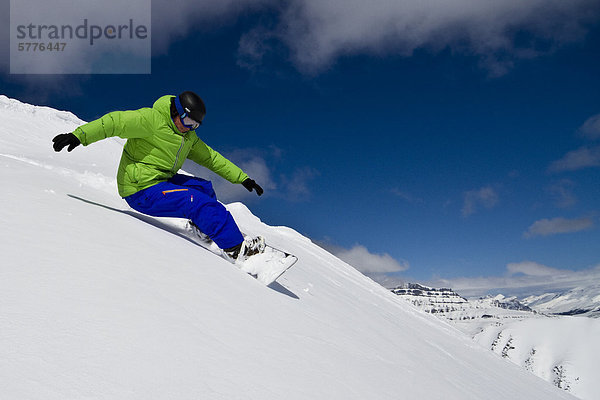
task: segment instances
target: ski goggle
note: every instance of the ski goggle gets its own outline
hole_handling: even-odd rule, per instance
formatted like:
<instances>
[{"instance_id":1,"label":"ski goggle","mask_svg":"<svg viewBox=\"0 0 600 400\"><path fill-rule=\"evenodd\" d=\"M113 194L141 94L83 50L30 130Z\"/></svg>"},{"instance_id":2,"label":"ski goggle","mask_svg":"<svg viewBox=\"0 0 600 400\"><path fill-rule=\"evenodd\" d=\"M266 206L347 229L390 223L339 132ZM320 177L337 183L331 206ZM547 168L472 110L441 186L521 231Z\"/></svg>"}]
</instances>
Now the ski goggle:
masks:
<instances>
[{"instance_id":1,"label":"ski goggle","mask_svg":"<svg viewBox=\"0 0 600 400\"><path fill-rule=\"evenodd\" d=\"M178 96L175 96L174 100L175 106L180 117L181 122L183 126L189 129L194 130L198 128L201 124L201 122L196 121L189 116L187 111L182 106Z\"/></svg>"}]
</instances>

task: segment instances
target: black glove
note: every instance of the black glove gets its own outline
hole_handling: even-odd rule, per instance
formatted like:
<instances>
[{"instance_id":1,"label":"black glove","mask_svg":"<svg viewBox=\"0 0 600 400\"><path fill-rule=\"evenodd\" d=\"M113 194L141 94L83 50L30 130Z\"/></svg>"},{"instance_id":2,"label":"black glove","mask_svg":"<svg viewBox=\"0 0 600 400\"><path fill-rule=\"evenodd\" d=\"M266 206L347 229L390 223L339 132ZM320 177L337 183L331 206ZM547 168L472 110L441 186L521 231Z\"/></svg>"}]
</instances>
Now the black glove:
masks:
<instances>
[{"instance_id":1,"label":"black glove","mask_svg":"<svg viewBox=\"0 0 600 400\"><path fill-rule=\"evenodd\" d=\"M248 191L252 192L253 189L255 189L258 196L261 196L264 192L262 188L253 180L249 178L248 178L242 182L242 184Z\"/></svg>"},{"instance_id":2,"label":"black glove","mask_svg":"<svg viewBox=\"0 0 600 400\"><path fill-rule=\"evenodd\" d=\"M69 146L67 150L70 152L76 147L81 144L80 140L72 133L68 133L64 134L59 134L53 138L53 143L54 141L53 147L56 152L60 152L64 147Z\"/></svg>"}]
</instances>

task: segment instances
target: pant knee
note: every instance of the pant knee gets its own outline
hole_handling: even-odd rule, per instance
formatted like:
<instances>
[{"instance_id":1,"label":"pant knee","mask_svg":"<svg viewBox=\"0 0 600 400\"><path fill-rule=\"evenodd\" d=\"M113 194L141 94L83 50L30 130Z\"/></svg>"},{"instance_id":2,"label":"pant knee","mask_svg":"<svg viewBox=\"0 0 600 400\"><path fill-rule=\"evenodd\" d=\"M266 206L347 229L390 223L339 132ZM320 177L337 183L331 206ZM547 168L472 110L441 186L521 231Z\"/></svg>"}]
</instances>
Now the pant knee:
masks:
<instances>
[{"instance_id":1,"label":"pant knee","mask_svg":"<svg viewBox=\"0 0 600 400\"><path fill-rule=\"evenodd\" d=\"M192 220L199 228L202 232L206 234L221 248L227 248L232 247L238 244L243 240L243 236L240 231L232 216L222 204L215 200L214 202L206 203L194 210Z\"/></svg>"}]
</instances>

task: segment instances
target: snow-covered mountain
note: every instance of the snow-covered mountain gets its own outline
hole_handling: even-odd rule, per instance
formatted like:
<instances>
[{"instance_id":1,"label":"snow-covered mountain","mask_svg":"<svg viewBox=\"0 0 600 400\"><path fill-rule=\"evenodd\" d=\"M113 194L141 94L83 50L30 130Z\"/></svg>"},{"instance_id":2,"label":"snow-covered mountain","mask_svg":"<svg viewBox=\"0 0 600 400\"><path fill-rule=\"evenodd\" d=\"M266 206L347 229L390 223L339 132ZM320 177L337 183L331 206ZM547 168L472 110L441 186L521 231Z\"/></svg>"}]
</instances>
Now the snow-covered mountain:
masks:
<instances>
[{"instance_id":1,"label":"snow-covered mountain","mask_svg":"<svg viewBox=\"0 0 600 400\"><path fill-rule=\"evenodd\" d=\"M590 285L579 287L563 292L545 293L547 294L526 297L522 302L538 311L549 314L562 315L577 315L597 318L600 317L600 284L596 283Z\"/></svg>"},{"instance_id":2,"label":"snow-covered mountain","mask_svg":"<svg viewBox=\"0 0 600 400\"><path fill-rule=\"evenodd\" d=\"M184 221L141 217L130 211L116 193L114 178L121 150L120 140L108 139L70 153L54 153L50 139L83 123L70 113L26 105L0 95L0 178L3 184L0 239L0 397L8 399L271 399L376 399L387 398L468 399L567 399L573 397L491 353L445 322L420 311L289 228L266 226L241 203L227 206L245 232L264 235L270 243L295 253L301 259L277 284L266 287L224 260L181 237Z\"/></svg>"},{"instance_id":3,"label":"snow-covered mountain","mask_svg":"<svg viewBox=\"0 0 600 400\"><path fill-rule=\"evenodd\" d=\"M560 388L586 400L598 399L598 381L600 373L596 367L600 349L597 339L600 332L600 320L596 319L546 315L532 309L529 305L536 305L531 301L520 301L514 297L507 298L501 295L472 299L466 299L448 288L437 289L417 284L407 284L390 290L421 309L451 323L460 330L469 335L478 343Z\"/></svg>"},{"instance_id":4,"label":"snow-covered mountain","mask_svg":"<svg viewBox=\"0 0 600 400\"><path fill-rule=\"evenodd\" d=\"M462 297L452 290L448 288L444 288L438 289L429 287L419 284L408 283L391 289L392 293L401 296L422 310L432 314L441 313L446 314L467 308L470 310L471 306L467 299Z\"/></svg>"}]
</instances>

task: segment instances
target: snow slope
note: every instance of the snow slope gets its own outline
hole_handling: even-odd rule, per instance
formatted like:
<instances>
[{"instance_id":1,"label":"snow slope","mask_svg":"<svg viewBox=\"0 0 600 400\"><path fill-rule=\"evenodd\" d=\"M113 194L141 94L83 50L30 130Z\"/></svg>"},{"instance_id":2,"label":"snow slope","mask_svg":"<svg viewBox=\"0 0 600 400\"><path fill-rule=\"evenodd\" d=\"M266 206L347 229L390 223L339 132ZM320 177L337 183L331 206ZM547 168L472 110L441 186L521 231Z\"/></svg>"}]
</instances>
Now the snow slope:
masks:
<instances>
[{"instance_id":1,"label":"snow slope","mask_svg":"<svg viewBox=\"0 0 600 400\"><path fill-rule=\"evenodd\" d=\"M508 321L498 325L487 324L474 338L479 343L527 370L582 399L591 400L600 398L598 390L598 382L600 375L598 368L598 355L600 355L600 344L597 339L600 335L600 320L583 317L548 317L539 315L518 321Z\"/></svg>"},{"instance_id":2,"label":"snow slope","mask_svg":"<svg viewBox=\"0 0 600 400\"><path fill-rule=\"evenodd\" d=\"M122 144L112 138L69 153L53 153L50 139L56 134L69 131L82 122L71 114L28 105L0 96L0 178L3 184L0 239L0 394L7 399L307 399L377 399L389 397L443 399L565 399L573 397L484 349L446 323L416 309L289 228L265 226L240 203L228 206L245 232L264 234L269 242L295 253L301 261L272 287L266 287L228 263L180 236L183 221L143 218L129 211L116 193L114 178Z\"/></svg>"}]
</instances>

